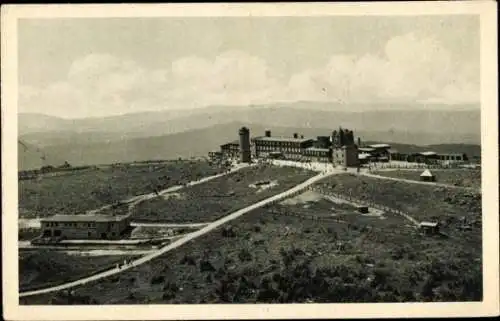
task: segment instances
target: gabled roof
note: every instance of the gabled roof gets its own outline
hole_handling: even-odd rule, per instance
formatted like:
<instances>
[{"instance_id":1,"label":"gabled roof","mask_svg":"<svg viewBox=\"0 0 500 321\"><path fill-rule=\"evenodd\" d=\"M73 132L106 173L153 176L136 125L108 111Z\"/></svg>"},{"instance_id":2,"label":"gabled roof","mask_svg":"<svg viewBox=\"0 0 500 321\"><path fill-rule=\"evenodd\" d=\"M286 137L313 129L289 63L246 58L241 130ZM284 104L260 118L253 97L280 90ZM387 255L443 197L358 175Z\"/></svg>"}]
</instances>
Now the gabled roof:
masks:
<instances>
[{"instance_id":1,"label":"gabled roof","mask_svg":"<svg viewBox=\"0 0 500 321\"><path fill-rule=\"evenodd\" d=\"M368 147L375 148L390 148L390 145L386 144L371 144L373 145L368 145Z\"/></svg>"},{"instance_id":2,"label":"gabled roof","mask_svg":"<svg viewBox=\"0 0 500 321\"><path fill-rule=\"evenodd\" d=\"M420 176L423 177L431 177L435 176L429 171L431 170L427 169L423 171Z\"/></svg>"},{"instance_id":3,"label":"gabled roof","mask_svg":"<svg viewBox=\"0 0 500 321\"><path fill-rule=\"evenodd\" d=\"M439 224L436 222L429 222L423 221L425 222L422 222L418 225L422 226L431 227L435 227Z\"/></svg>"},{"instance_id":4,"label":"gabled roof","mask_svg":"<svg viewBox=\"0 0 500 321\"><path fill-rule=\"evenodd\" d=\"M421 152L418 154L425 156L433 156L438 154L432 151L424 151L426 152Z\"/></svg>"},{"instance_id":5,"label":"gabled roof","mask_svg":"<svg viewBox=\"0 0 500 321\"><path fill-rule=\"evenodd\" d=\"M265 141L284 142L291 142L300 143L310 141L314 139L309 138L300 138L286 137L282 137L272 136L270 137L262 136L260 137L256 137L252 140L257 141Z\"/></svg>"},{"instance_id":6,"label":"gabled roof","mask_svg":"<svg viewBox=\"0 0 500 321\"><path fill-rule=\"evenodd\" d=\"M127 217L125 216L113 216L107 215L109 216L101 215L58 215L60 214L50 217L41 219L42 222L99 222L112 222L119 221Z\"/></svg>"}]
</instances>

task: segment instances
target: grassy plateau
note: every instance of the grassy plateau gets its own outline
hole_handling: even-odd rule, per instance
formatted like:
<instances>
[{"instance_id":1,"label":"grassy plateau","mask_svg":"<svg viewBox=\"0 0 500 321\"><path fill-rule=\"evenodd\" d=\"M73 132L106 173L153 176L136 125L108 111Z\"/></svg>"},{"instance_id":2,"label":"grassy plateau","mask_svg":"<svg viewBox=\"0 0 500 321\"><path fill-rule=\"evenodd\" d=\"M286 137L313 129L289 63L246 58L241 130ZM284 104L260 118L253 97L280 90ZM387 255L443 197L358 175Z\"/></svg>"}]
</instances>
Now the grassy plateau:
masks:
<instances>
[{"instance_id":1,"label":"grassy plateau","mask_svg":"<svg viewBox=\"0 0 500 321\"><path fill-rule=\"evenodd\" d=\"M381 216L366 216L356 212L354 207L329 201L317 195L295 202L286 202L258 209L156 259L111 278L77 287L73 296L57 293L21 298L20 304L89 304L193 303L352 302L477 301L482 299L481 225L473 225L472 230L458 229L456 221L462 216L480 218L481 209L480 198L450 189L438 190L434 187L343 174L331 177L320 183L338 193L353 194L360 199L373 199L387 206L399 207L421 218L435 218L445 222L443 234L424 236L409 225L407 220L395 214L385 213Z\"/></svg>"}]
</instances>

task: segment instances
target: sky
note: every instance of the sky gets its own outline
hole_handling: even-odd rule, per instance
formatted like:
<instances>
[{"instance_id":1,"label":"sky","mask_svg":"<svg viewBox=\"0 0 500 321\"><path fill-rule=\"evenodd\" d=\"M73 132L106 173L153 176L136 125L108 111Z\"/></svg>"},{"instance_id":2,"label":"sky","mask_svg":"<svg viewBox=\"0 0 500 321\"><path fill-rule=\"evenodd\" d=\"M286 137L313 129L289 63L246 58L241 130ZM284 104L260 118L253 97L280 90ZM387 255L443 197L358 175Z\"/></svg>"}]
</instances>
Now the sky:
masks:
<instances>
[{"instance_id":1,"label":"sky","mask_svg":"<svg viewBox=\"0 0 500 321\"><path fill-rule=\"evenodd\" d=\"M240 106L280 102L311 101L342 103L348 108L349 103L393 102L423 106L427 103L440 103L448 105L475 104L479 103L479 17L466 15L442 16L407 16L401 17L365 16L285 17L212 17L21 19L18 26L19 112L41 113L66 118L95 117L154 110L199 108L214 105Z\"/></svg>"}]
</instances>

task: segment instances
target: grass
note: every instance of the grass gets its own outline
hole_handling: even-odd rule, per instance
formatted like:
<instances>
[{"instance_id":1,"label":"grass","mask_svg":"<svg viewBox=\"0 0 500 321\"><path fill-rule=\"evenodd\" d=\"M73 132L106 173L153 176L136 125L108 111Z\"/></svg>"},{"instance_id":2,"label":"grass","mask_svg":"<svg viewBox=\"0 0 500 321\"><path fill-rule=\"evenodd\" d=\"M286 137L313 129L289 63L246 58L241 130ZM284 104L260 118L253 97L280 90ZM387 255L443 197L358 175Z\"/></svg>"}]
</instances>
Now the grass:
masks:
<instances>
[{"instance_id":1,"label":"grass","mask_svg":"<svg viewBox=\"0 0 500 321\"><path fill-rule=\"evenodd\" d=\"M401 182L347 174L343 174L330 177L318 183L339 194L350 195L355 198L404 211L419 221L429 220L438 221L453 232L457 226L461 225L461 219L465 218L468 222L475 223L474 236L481 238L481 195L473 192L447 188Z\"/></svg>"},{"instance_id":2,"label":"grass","mask_svg":"<svg viewBox=\"0 0 500 321\"><path fill-rule=\"evenodd\" d=\"M21 241L28 241L33 239L41 234L40 229L36 228L22 228L24 229L19 229L18 234L18 240Z\"/></svg>"},{"instance_id":3,"label":"grass","mask_svg":"<svg viewBox=\"0 0 500 321\"><path fill-rule=\"evenodd\" d=\"M178 196L166 198L160 197L145 201L136 206L132 217L134 221L143 221L189 223L209 222L217 219L222 216L289 189L313 176L314 172L293 167L278 167L262 165L240 170L223 177L217 178L202 184L188 187L182 190ZM279 185L257 192L256 188L248 187L253 183L262 180L277 180Z\"/></svg>"},{"instance_id":4,"label":"grass","mask_svg":"<svg viewBox=\"0 0 500 321\"><path fill-rule=\"evenodd\" d=\"M19 215L23 218L45 217L57 214L79 214L138 195L152 192L156 189L162 189L219 173L221 170L211 166L206 161L179 161L163 164L125 165L100 168L90 170L73 172L72 175L44 177L39 180L25 180L19 181Z\"/></svg>"},{"instance_id":5,"label":"grass","mask_svg":"<svg viewBox=\"0 0 500 321\"><path fill-rule=\"evenodd\" d=\"M198 227L194 228L186 227L173 228L169 227L136 227L132 232L131 239L155 238L159 238L167 236L173 236L180 235L193 232L199 229Z\"/></svg>"},{"instance_id":6,"label":"grass","mask_svg":"<svg viewBox=\"0 0 500 321\"><path fill-rule=\"evenodd\" d=\"M457 186L477 188L481 188L481 170L465 169L445 169L441 170L430 170L436 177L436 182L446 184ZM373 173L378 175L395 178L400 178L418 181L423 170L393 170L389 171L381 171Z\"/></svg>"},{"instance_id":7,"label":"grass","mask_svg":"<svg viewBox=\"0 0 500 321\"><path fill-rule=\"evenodd\" d=\"M33 251L21 251L19 254L19 283L20 291L27 291L32 289L48 287L72 281L98 272L110 268L114 268L117 263L121 263L125 259L130 259L134 256L122 256L118 255L112 256L79 256L71 255L56 251L42 250L37 250Z\"/></svg>"},{"instance_id":8,"label":"grass","mask_svg":"<svg viewBox=\"0 0 500 321\"><path fill-rule=\"evenodd\" d=\"M359 215L346 205L334 208L352 219L346 223L339 223L329 218L332 210L332 204L319 200L295 205L274 205L256 210L150 262L127 271L112 279L108 279L76 288L77 295L99 304L190 303L205 303L348 302L476 301L482 300L481 241L475 231L456 231L453 237L425 236L406 226L403 217L387 215L386 220ZM376 184L375 195L380 202L388 191L384 180L368 181L364 178L353 178L348 175L341 175L328 180L338 190L354 190L365 191L365 185ZM407 184L405 188L397 186L397 196L402 197L412 206L429 206L421 198L429 196L420 190L420 186ZM60 293L21 298L20 304L74 304L74 300ZM456 203L448 205L456 211L461 211L463 205ZM434 187L423 186L432 192ZM407 201L415 197L415 201Z\"/></svg>"}]
</instances>

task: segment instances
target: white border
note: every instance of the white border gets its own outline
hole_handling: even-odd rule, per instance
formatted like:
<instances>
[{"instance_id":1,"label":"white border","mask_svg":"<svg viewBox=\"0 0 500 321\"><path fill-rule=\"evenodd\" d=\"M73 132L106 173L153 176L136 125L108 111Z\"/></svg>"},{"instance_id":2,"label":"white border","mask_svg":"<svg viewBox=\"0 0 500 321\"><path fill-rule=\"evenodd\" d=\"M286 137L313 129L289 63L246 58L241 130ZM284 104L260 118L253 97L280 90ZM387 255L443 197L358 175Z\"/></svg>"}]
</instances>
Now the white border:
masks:
<instances>
[{"instance_id":1,"label":"white border","mask_svg":"<svg viewBox=\"0 0 500 321\"><path fill-rule=\"evenodd\" d=\"M229 319L337 318L424 317L466 317L499 315L499 251L498 158L497 59L496 1L469 1L451 2L432 1L426 2L344 3L214 4L141 4L101 5L12 5L2 6L1 18L2 126L2 210L3 300L4 318L8 320L92 320ZM483 222L484 301L476 303L340 304L262 304L242 305L238 304L224 305L138 305L108 306L18 306L17 192L17 18L129 17L232 16L308 16L363 15L397 16L410 15L440 15L444 14L476 14L480 16L481 34L481 103Z\"/></svg>"}]
</instances>

